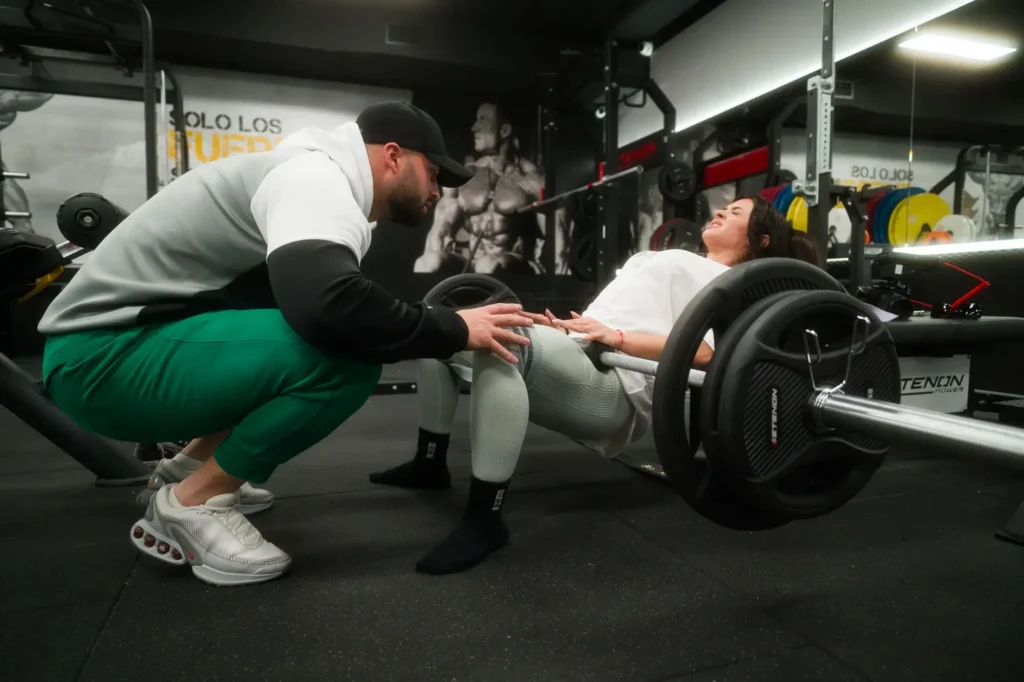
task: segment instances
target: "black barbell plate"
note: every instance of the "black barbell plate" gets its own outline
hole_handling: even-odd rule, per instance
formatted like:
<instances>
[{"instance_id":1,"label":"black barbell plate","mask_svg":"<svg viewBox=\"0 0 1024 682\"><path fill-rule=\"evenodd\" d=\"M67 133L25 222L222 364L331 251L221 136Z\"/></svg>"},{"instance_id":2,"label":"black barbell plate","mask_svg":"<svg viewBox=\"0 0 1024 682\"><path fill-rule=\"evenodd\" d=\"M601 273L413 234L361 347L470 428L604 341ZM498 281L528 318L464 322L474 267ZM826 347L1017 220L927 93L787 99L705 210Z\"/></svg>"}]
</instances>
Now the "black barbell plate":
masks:
<instances>
[{"instance_id":1,"label":"black barbell plate","mask_svg":"<svg viewBox=\"0 0 1024 682\"><path fill-rule=\"evenodd\" d=\"M807 412L814 391L805 343L805 329L816 331L821 349L820 361L812 367L817 385L836 385L845 378L856 318L862 316L871 322L855 340L864 350L853 357L844 393L885 401L900 402L900 371L896 348L889 331L870 307L849 294L829 291L804 291L779 299L743 329L732 330L742 336L729 355L721 388L717 423L720 445L709 458L714 469L740 498L768 512L795 520L815 518L836 510L857 495L873 476L890 448L887 443L868 434L815 430Z\"/></svg>"},{"instance_id":2,"label":"black barbell plate","mask_svg":"<svg viewBox=\"0 0 1024 682\"><path fill-rule=\"evenodd\" d=\"M791 520L789 516L769 512L758 506L749 503L743 496L742 492L729 485L730 479L720 473L715 451L720 446L713 420L717 420L717 404L720 398L722 384L728 373L728 363L712 362L707 369L703 384L699 390L700 398L697 414L697 429L691 428L691 443L695 437L702 445L708 465L719 483L716 515L728 514L730 527L742 530L766 530L786 524ZM764 311L780 299L798 293L793 291L784 291L769 296L750 305L731 323L720 341L716 340L714 355L728 360L745 330ZM742 521L742 527L737 527L738 521ZM727 525L718 520L719 525Z\"/></svg>"},{"instance_id":3,"label":"black barbell plate","mask_svg":"<svg viewBox=\"0 0 1024 682\"><path fill-rule=\"evenodd\" d=\"M424 297L423 301L428 304L458 309L473 308L498 303L520 303L516 294L504 283L495 277L478 273L466 273L444 279L432 288Z\"/></svg>"},{"instance_id":4,"label":"black barbell plate","mask_svg":"<svg viewBox=\"0 0 1024 682\"><path fill-rule=\"evenodd\" d=\"M687 163L680 161L668 161L662 165L658 177L658 187L664 198L677 203L683 202L690 198L697 190L697 179L693 170Z\"/></svg>"},{"instance_id":5,"label":"black barbell plate","mask_svg":"<svg viewBox=\"0 0 1024 682\"><path fill-rule=\"evenodd\" d=\"M720 471L722 459L727 457L727 453L723 454L724 445L720 436L721 428L719 424L722 388L729 374L732 363L731 358L744 335L750 327L762 313L782 299L796 295L799 291L784 291L773 294L753 303L732 322L721 339L716 341L714 355L724 361L711 363L706 372L702 388L702 402L699 415L700 433L700 440L703 445L711 467L715 468L715 473L727 481L728 471ZM743 500L743 492L733 490L732 497Z\"/></svg>"},{"instance_id":6,"label":"black barbell plate","mask_svg":"<svg viewBox=\"0 0 1024 682\"><path fill-rule=\"evenodd\" d=\"M691 507L714 523L737 530L754 530L776 527L781 521L748 507L722 488L722 483L698 452L698 443L691 443L680 412L685 402L689 373L696 353L708 329L712 329L716 340L723 339L730 324L752 304L770 295L784 291L819 289L843 291L842 285L823 270L807 263L787 258L772 258L752 261L736 266L719 276L698 293L683 311L668 337L659 364L653 395L653 430L659 459L675 489ZM729 359L715 352L709 370ZM690 416L691 422L700 419L700 414L692 408ZM698 399L695 404L704 405L706 400Z\"/></svg>"},{"instance_id":7,"label":"black barbell plate","mask_svg":"<svg viewBox=\"0 0 1024 682\"><path fill-rule=\"evenodd\" d=\"M57 213L57 226L62 235L73 244L91 250L97 248L104 238L130 214L98 193L83 192L68 197L59 207Z\"/></svg>"},{"instance_id":8,"label":"black barbell plate","mask_svg":"<svg viewBox=\"0 0 1024 682\"><path fill-rule=\"evenodd\" d=\"M667 221L657 228L651 238L650 251L662 251L672 249L678 249L696 253L700 251L702 244L702 229L697 223L681 218L675 218Z\"/></svg>"},{"instance_id":9,"label":"black barbell plate","mask_svg":"<svg viewBox=\"0 0 1024 682\"><path fill-rule=\"evenodd\" d=\"M596 237L593 231L576 235L569 246L568 265L571 273L580 280L586 282L596 282L596 248L595 241Z\"/></svg>"}]
</instances>

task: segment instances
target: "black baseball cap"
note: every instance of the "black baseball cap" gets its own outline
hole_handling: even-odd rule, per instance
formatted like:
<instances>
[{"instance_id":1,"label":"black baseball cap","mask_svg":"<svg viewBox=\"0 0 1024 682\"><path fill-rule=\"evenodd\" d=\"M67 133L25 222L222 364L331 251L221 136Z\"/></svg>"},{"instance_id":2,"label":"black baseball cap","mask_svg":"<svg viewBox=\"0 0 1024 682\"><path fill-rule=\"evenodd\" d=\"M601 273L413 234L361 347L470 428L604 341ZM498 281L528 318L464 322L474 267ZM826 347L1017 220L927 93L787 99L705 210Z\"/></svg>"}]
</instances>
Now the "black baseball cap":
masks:
<instances>
[{"instance_id":1,"label":"black baseball cap","mask_svg":"<svg viewBox=\"0 0 1024 682\"><path fill-rule=\"evenodd\" d=\"M372 105L361 112L356 121L366 144L380 144L395 143L402 147L421 153L439 166L438 184L444 187L459 187L465 184L474 176L473 172L448 156L440 127L430 115L411 104L395 101Z\"/></svg>"}]
</instances>

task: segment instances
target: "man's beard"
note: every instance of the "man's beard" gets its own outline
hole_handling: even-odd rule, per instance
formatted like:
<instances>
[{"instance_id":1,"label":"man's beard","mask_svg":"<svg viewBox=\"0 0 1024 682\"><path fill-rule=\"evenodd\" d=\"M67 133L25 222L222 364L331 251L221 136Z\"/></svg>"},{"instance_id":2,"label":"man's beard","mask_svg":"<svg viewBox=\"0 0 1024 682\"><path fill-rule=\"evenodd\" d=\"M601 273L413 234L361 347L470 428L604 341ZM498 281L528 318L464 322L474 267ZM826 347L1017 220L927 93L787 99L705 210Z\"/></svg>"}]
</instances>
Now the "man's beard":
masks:
<instances>
[{"instance_id":1,"label":"man's beard","mask_svg":"<svg viewBox=\"0 0 1024 682\"><path fill-rule=\"evenodd\" d=\"M399 224L410 227L416 227L424 220L425 216L423 212L423 203L412 192L397 192L390 198L388 203L389 207L390 219Z\"/></svg>"}]
</instances>

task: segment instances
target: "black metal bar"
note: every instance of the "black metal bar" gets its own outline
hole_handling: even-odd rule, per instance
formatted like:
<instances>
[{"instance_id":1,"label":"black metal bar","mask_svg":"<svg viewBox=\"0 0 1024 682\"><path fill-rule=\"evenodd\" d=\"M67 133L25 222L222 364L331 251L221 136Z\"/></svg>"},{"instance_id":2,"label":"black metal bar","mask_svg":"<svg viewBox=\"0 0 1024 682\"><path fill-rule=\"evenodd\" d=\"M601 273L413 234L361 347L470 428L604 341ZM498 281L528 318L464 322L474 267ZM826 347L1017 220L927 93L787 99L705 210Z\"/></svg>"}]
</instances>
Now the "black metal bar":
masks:
<instances>
[{"instance_id":1,"label":"black metal bar","mask_svg":"<svg viewBox=\"0 0 1024 682\"><path fill-rule=\"evenodd\" d=\"M952 184L954 183L957 175L957 170L955 168L934 185L929 191L933 194L940 194Z\"/></svg>"},{"instance_id":2,"label":"black metal bar","mask_svg":"<svg viewBox=\"0 0 1024 682\"><path fill-rule=\"evenodd\" d=\"M644 88L645 92L647 93L663 115L664 121L664 135L663 140L666 144L670 135L675 132L677 121L677 113L675 108L671 101L656 82L653 78L648 78Z\"/></svg>"},{"instance_id":3,"label":"black metal bar","mask_svg":"<svg viewBox=\"0 0 1024 682\"><path fill-rule=\"evenodd\" d=\"M769 154L768 172L765 181L765 187L772 187L779 184L781 173L782 139L784 124L800 106L805 105L807 100L806 95L795 99L785 106L768 124L767 131Z\"/></svg>"},{"instance_id":4,"label":"black metal bar","mask_svg":"<svg viewBox=\"0 0 1024 682\"><path fill-rule=\"evenodd\" d=\"M613 175L618 171L619 156L618 143L618 106L619 100L617 42L610 37L605 41L603 80L604 84L605 116L603 121L604 139L604 176ZM612 279L617 260L618 232L618 204L616 192L608 192L602 197L599 224L601 229L596 240L596 282L600 288Z\"/></svg>"},{"instance_id":5,"label":"black metal bar","mask_svg":"<svg viewBox=\"0 0 1024 682\"><path fill-rule=\"evenodd\" d=\"M118 60L108 54L100 54L87 52L22 45L21 50L22 58L32 61L48 61L116 67L122 66Z\"/></svg>"},{"instance_id":6,"label":"black metal bar","mask_svg":"<svg viewBox=\"0 0 1024 682\"><path fill-rule=\"evenodd\" d=\"M417 393L417 382L408 380L398 380L390 381L381 379L376 386L373 395L404 395Z\"/></svg>"},{"instance_id":7,"label":"black metal bar","mask_svg":"<svg viewBox=\"0 0 1024 682\"><path fill-rule=\"evenodd\" d=\"M1024 186L1022 186L1008 200L1005 218L1005 223L1012 231L1016 226L1016 215L1018 206L1024 197Z\"/></svg>"},{"instance_id":8,"label":"black metal bar","mask_svg":"<svg viewBox=\"0 0 1024 682\"><path fill-rule=\"evenodd\" d=\"M966 164L967 156L972 150L981 148L978 146L970 146L964 148L958 153L955 166L954 189L954 200L953 213L958 215L962 214L962 198L965 190L966 176Z\"/></svg>"},{"instance_id":9,"label":"black metal bar","mask_svg":"<svg viewBox=\"0 0 1024 682\"><path fill-rule=\"evenodd\" d=\"M867 217L864 203L860 200L856 189L852 187L846 187L840 196L842 202L851 221L849 289L850 293L856 294L859 288L865 285L869 278L865 265L864 236Z\"/></svg>"},{"instance_id":10,"label":"black metal bar","mask_svg":"<svg viewBox=\"0 0 1024 682\"><path fill-rule=\"evenodd\" d=\"M6 175L0 172L0 227L4 227L6 220L5 199L6 193L4 188L4 184L6 180ZM0 148L0 168L2 168L2 148Z\"/></svg>"},{"instance_id":11,"label":"black metal bar","mask_svg":"<svg viewBox=\"0 0 1024 682\"><path fill-rule=\"evenodd\" d=\"M158 190L156 110L155 55L152 22L149 11L141 0L131 0L140 17L142 51L143 93L146 169L147 197L153 197Z\"/></svg>"},{"instance_id":12,"label":"black metal bar","mask_svg":"<svg viewBox=\"0 0 1024 682\"><path fill-rule=\"evenodd\" d=\"M132 101L143 102L143 89L139 86L82 82L45 78L40 76L0 74L0 89L11 90L18 90L105 99Z\"/></svg>"},{"instance_id":13,"label":"black metal bar","mask_svg":"<svg viewBox=\"0 0 1024 682\"><path fill-rule=\"evenodd\" d=\"M99 437L80 428L44 394L33 378L4 355L0 353L0 404L98 477L108 482L141 483L152 473L145 464L127 453L118 450Z\"/></svg>"},{"instance_id":14,"label":"black metal bar","mask_svg":"<svg viewBox=\"0 0 1024 682\"><path fill-rule=\"evenodd\" d=\"M557 192L557 174L555 160L555 140L557 124L550 104L546 102L540 106L541 140L545 175L544 196L555 196ZM545 237L542 253L542 265L546 273L552 275L556 274L556 248L558 240L558 227L556 223L556 206L552 205L544 212L545 218Z\"/></svg>"},{"instance_id":15,"label":"black metal bar","mask_svg":"<svg viewBox=\"0 0 1024 682\"><path fill-rule=\"evenodd\" d=\"M157 65L159 69L163 70L172 87L173 105L176 115L174 121L176 140L176 167L179 178L189 171L189 154L187 146L187 140L183 94L178 81L169 67L162 63ZM166 125L166 122L161 122L161 125Z\"/></svg>"}]
</instances>

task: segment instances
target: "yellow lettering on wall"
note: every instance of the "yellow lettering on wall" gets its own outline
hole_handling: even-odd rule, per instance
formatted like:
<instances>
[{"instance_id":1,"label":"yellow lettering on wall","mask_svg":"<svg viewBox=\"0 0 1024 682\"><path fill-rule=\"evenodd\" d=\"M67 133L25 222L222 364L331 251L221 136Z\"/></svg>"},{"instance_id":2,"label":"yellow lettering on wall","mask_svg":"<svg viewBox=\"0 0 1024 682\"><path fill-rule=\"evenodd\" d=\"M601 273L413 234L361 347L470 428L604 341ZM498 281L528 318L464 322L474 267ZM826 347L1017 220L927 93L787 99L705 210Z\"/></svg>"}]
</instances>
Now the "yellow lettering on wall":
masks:
<instances>
[{"instance_id":1,"label":"yellow lettering on wall","mask_svg":"<svg viewBox=\"0 0 1024 682\"><path fill-rule=\"evenodd\" d=\"M233 153L247 153L246 135L240 134L221 134L222 153L225 157Z\"/></svg>"},{"instance_id":2,"label":"yellow lettering on wall","mask_svg":"<svg viewBox=\"0 0 1024 682\"><path fill-rule=\"evenodd\" d=\"M232 133L213 133L194 130L186 130L186 144L192 160L199 163L206 163L235 154L257 153L272 150L282 141L282 137L273 138L262 135ZM178 153L175 137L175 131L172 127L168 132L167 145L168 158L173 161L177 159Z\"/></svg>"},{"instance_id":3,"label":"yellow lettering on wall","mask_svg":"<svg viewBox=\"0 0 1024 682\"><path fill-rule=\"evenodd\" d=\"M200 131L187 131L187 137L192 158L196 159L200 163L205 163L217 160L221 157L221 146L219 139L219 134L213 134L207 137ZM207 151L207 145L209 145L209 151Z\"/></svg>"}]
</instances>

